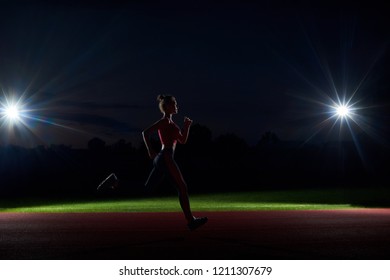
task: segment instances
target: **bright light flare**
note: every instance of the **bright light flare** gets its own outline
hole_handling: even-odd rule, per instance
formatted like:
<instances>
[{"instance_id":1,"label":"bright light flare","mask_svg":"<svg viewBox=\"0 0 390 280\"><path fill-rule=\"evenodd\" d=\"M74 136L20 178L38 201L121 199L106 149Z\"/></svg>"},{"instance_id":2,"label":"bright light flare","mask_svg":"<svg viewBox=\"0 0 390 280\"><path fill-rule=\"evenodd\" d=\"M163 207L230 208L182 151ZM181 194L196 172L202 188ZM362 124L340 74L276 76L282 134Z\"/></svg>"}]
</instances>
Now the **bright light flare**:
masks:
<instances>
[{"instance_id":1,"label":"bright light flare","mask_svg":"<svg viewBox=\"0 0 390 280\"><path fill-rule=\"evenodd\" d=\"M341 120L346 119L344 120L350 119L354 120L353 119L354 114L355 115L356 108L352 107L353 106L347 103L339 103L333 102L334 104L330 106L329 106L332 110L333 117L334 117Z\"/></svg>"},{"instance_id":2,"label":"bright light flare","mask_svg":"<svg viewBox=\"0 0 390 280\"><path fill-rule=\"evenodd\" d=\"M22 128L23 127L31 132L32 132L31 125L32 123L37 122L43 123L62 128L75 131L82 133L90 134L84 131L73 128L38 116L36 113L39 110L28 108L28 103L22 98L16 98L15 96L9 95L4 94L2 101L0 97L0 129L8 125L9 132L16 127Z\"/></svg>"},{"instance_id":3,"label":"bright light flare","mask_svg":"<svg viewBox=\"0 0 390 280\"><path fill-rule=\"evenodd\" d=\"M339 105L336 109L336 113L342 118L349 117L350 115L350 108L347 106L343 105Z\"/></svg>"},{"instance_id":4,"label":"bright light flare","mask_svg":"<svg viewBox=\"0 0 390 280\"><path fill-rule=\"evenodd\" d=\"M14 99L10 99L6 97L4 102L0 102L0 120L2 120L2 124L1 126L6 123L7 123L11 126L15 124L22 123L24 123L24 120L23 120L26 115L26 111L23 104L21 100L19 98L16 102Z\"/></svg>"},{"instance_id":5,"label":"bright light flare","mask_svg":"<svg viewBox=\"0 0 390 280\"><path fill-rule=\"evenodd\" d=\"M11 105L4 108L4 110L5 116L12 121L20 120L20 110L17 105Z\"/></svg>"}]
</instances>

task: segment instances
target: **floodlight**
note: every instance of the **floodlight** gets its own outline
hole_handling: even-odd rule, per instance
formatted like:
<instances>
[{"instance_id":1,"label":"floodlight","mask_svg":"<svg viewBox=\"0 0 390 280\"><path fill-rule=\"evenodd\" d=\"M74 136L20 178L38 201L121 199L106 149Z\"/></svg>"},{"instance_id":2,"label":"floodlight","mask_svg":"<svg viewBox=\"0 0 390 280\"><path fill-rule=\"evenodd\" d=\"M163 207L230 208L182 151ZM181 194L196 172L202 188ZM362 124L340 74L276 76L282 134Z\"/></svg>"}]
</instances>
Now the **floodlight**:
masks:
<instances>
[{"instance_id":1,"label":"floodlight","mask_svg":"<svg viewBox=\"0 0 390 280\"><path fill-rule=\"evenodd\" d=\"M336 107L336 113L337 113L339 117L344 118L349 117L350 113L350 108L348 106L342 105L338 105L340 106Z\"/></svg>"},{"instance_id":2,"label":"floodlight","mask_svg":"<svg viewBox=\"0 0 390 280\"><path fill-rule=\"evenodd\" d=\"M4 113L7 118L11 121L16 121L20 119L20 110L17 105L15 105L11 104L11 105L5 107L4 109Z\"/></svg>"}]
</instances>

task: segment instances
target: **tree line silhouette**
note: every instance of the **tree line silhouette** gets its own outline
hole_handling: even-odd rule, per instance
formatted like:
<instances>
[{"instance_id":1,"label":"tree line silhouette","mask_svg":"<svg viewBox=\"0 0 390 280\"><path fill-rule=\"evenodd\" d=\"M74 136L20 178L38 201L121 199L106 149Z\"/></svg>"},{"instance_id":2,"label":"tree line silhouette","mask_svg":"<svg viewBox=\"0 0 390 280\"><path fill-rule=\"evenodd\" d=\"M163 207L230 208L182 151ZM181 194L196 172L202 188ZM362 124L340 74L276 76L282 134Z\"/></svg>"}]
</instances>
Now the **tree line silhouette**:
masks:
<instances>
[{"instance_id":1,"label":"tree line silhouette","mask_svg":"<svg viewBox=\"0 0 390 280\"><path fill-rule=\"evenodd\" d=\"M389 178L386 168L389 157L388 149L373 142L363 136L358 139L360 152L353 142L329 142L318 145L289 141L283 141L272 131L265 132L256 145L250 146L238 135L231 133L222 134L213 139L211 130L207 127L199 124L193 124L187 144L177 146L175 157L188 184L191 193L202 192L236 191L291 188L344 187L368 187L386 184ZM130 142L122 139L108 146L102 139L94 138L88 142L88 149L74 149L70 146L64 145L38 146L34 148L26 148L10 145L0 147L0 195L7 196L38 195L42 196L95 195L97 185L112 172L116 173L120 181L120 188L114 192L118 194L143 194L143 185L152 167L152 163L143 144L136 147ZM174 193L175 189L166 182L155 192L160 193ZM152 143L156 150L160 149L159 140L155 138Z\"/></svg>"}]
</instances>

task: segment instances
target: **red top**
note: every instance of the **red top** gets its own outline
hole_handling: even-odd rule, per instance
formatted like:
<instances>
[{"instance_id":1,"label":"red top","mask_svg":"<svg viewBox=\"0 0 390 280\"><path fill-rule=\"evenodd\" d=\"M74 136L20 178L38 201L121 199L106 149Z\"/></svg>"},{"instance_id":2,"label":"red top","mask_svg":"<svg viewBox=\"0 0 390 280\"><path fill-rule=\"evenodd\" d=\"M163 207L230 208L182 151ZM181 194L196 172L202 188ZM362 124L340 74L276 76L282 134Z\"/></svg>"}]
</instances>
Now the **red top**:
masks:
<instances>
[{"instance_id":1,"label":"red top","mask_svg":"<svg viewBox=\"0 0 390 280\"><path fill-rule=\"evenodd\" d=\"M166 147L174 147L181 132L180 133L180 128L172 121L168 119L165 119L161 124L158 130L159 137L162 145Z\"/></svg>"}]
</instances>

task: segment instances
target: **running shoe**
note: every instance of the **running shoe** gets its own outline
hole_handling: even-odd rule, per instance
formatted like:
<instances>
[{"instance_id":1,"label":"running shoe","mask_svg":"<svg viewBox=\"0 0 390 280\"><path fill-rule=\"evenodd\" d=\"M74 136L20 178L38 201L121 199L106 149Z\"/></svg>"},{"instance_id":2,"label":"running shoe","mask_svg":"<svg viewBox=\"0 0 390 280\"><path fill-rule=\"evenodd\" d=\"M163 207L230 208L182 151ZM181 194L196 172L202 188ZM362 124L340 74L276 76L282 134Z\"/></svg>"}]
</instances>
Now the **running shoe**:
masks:
<instances>
[{"instance_id":1,"label":"running shoe","mask_svg":"<svg viewBox=\"0 0 390 280\"><path fill-rule=\"evenodd\" d=\"M187 224L188 228L188 229L192 231L205 224L208 220L208 218L206 217L202 217L200 218L194 218L191 222Z\"/></svg>"}]
</instances>

